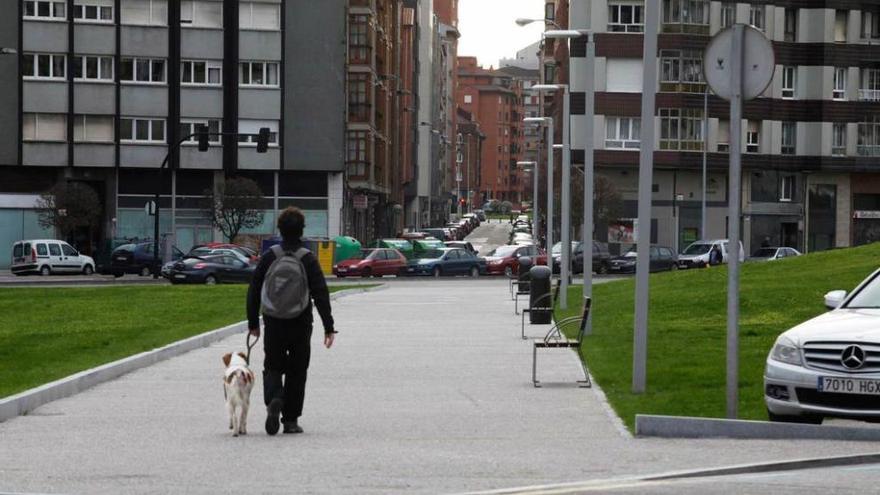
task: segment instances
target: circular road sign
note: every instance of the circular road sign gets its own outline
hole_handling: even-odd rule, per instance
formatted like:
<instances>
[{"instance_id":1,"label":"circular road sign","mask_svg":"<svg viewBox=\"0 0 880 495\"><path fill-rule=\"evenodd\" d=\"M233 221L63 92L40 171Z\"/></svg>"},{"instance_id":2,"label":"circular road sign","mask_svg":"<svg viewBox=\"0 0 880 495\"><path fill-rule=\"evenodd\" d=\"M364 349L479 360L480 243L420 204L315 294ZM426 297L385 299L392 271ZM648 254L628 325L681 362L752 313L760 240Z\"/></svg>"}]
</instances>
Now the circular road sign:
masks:
<instances>
[{"instance_id":1,"label":"circular road sign","mask_svg":"<svg viewBox=\"0 0 880 495\"><path fill-rule=\"evenodd\" d=\"M727 100L731 100L733 93L733 77L731 73L731 61L734 33L734 29L739 26L743 28L742 98L746 100L753 99L763 93L772 81L775 65L775 56L771 42L757 29L751 26L742 25L735 25L727 28L713 37L704 52L703 70L705 79L714 93Z\"/></svg>"}]
</instances>

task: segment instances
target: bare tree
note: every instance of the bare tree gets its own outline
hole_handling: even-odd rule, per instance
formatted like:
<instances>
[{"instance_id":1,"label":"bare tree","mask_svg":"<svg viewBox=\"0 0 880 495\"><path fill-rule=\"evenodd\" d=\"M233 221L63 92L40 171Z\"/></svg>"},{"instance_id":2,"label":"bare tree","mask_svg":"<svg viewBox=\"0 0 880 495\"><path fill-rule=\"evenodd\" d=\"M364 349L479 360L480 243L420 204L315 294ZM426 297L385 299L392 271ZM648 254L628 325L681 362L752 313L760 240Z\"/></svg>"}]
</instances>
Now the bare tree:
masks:
<instances>
[{"instance_id":1,"label":"bare tree","mask_svg":"<svg viewBox=\"0 0 880 495\"><path fill-rule=\"evenodd\" d=\"M594 178L594 229L597 224L606 224L616 220L620 217L623 207L623 203L622 198L611 180L604 175L596 174ZM583 181L574 181L572 195L572 218L575 219L575 224L580 226L583 216ZM575 231L580 231L576 227Z\"/></svg>"},{"instance_id":2,"label":"bare tree","mask_svg":"<svg viewBox=\"0 0 880 495\"><path fill-rule=\"evenodd\" d=\"M209 189L205 191L205 209L209 211L212 223L224 236L228 242L232 243L241 230L257 227L263 222L264 212L261 206L263 199L263 193L258 184L251 179L240 177L229 178L216 190Z\"/></svg>"},{"instance_id":3,"label":"bare tree","mask_svg":"<svg viewBox=\"0 0 880 495\"><path fill-rule=\"evenodd\" d=\"M99 224L102 213L100 200L95 190L89 185L79 182L59 182L40 196L36 203L39 225L44 228L54 228L65 239L70 239L76 229L84 227L94 227Z\"/></svg>"}]
</instances>

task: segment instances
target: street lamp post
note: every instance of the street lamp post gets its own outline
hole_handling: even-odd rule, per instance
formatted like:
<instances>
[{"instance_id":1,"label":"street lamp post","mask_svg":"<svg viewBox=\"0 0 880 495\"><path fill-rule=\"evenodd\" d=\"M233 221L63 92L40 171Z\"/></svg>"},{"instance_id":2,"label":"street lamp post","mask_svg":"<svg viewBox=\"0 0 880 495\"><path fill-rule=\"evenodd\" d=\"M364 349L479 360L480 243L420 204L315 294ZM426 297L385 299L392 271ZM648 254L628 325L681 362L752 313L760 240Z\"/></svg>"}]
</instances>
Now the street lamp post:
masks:
<instances>
[{"instance_id":1,"label":"street lamp post","mask_svg":"<svg viewBox=\"0 0 880 495\"><path fill-rule=\"evenodd\" d=\"M526 170L531 170L533 177L532 208L532 214L533 218L532 223L532 236L537 241L539 230L538 224L536 218L538 195L538 182L539 178L538 163L535 161L521 161L516 164Z\"/></svg>"},{"instance_id":2,"label":"street lamp post","mask_svg":"<svg viewBox=\"0 0 880 495\"><path fill-rule=\"evenodd\" d=\"M546 218L546 232L545 247L548 252L551 251L552 246L553 206L554 202L553 195L554 169L553 158L554 121L551 117L532 117L523 119L525 123L542 124L546 126L547 159L547 195Z\"/></svg>"}]
</instances>

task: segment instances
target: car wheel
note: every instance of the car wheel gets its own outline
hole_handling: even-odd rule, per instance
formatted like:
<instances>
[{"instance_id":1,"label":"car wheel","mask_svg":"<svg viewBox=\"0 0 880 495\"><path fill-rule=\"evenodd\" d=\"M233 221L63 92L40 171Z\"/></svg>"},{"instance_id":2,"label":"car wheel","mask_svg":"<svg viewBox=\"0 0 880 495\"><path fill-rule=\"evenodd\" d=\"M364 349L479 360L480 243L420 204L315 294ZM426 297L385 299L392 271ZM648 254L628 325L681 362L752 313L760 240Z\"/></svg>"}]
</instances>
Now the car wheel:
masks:
<instances>
[{"instance_id":1,"label":"car wheel","mask_svg":"<svg viewBox=\"0 0 880 495\"><path fill-rule=\"evenodd\" d=\"M439 267L435 267L432 272L433 276L436 277L440 277L442 274L441 268Z\"/></svg>"},{"instance_id":2,"label":"car wheel","mask_svg":"<svg viewBox=\"0 0 880 495\"><path fill-rule=\"evenodd\" d=\"M145 266L143 267L142 267L139 273L139 275L145 277L150 275L151 273L149 267Z\"/></svg>"},{"instance_id":3,"label":"car wheel","mask_svg":"<svg viewBox=\"0 0 880 495\"><path fill-rule=\"evenodd\" d=\"M87 276L89 276L93 274L94 272L93 267L90 265L85 265L83 269L83 274Z\"/></svg>"},{"instance_id":4,"label":"car wheel","mask_svg":"<svg viewBox=\"0 0 880 495\"><path fill-rule=\"evenodd\" d=\"M211 275L208 275L205 279L205 284L208 285L216 285L218 282L215 276Z\"/></svg>"},{"instance_id":5,"label":"car wheel","mask_svg":"<svg viewBox=\"0 0 880 495\"><path fill-rule=\"evenodd\" d=\"M597 273L601 275L606 275L609 271L609 267L606 263L602 262L604 263L600 263Z\"/></svg>"},{"instance_id":6,"label":"car wheel","mask_svg":"<svg viewBox=\"0 0 880 495\"><path fill-rule=\"evenodd\" d=\"M513 275L513 271L511 266L509 265L507 266L506 266L504 270L504 274L508 277L512 277Z\"/></svg>"},{"instance_id":7,"label":"car wheel","mask_svg":"<svg viewBox=\"0 0 880 495\"><path fill-rule=\"evenodd\" d=\"M365 268L362 272L362 277L365 278L369 278L372 274L372 270L369 268Z\"/></svg>"},{"instance_id":8,"label":"car wheel","mask_svg":"<svg viewBox=\"0 0 880 495\"><path fill-rule=\"evenodd\" d=\"M478 278L480 274L479 268L475 266L470 269L470 276L473 278Z\"/></svg>"},{"instance_id":9,"label":"car wheel","mask_svg":"<svg viewBox=\"0 0 880 495\"><path fill-rule=\"evenodd\" d=\"M813 414L799 415L781 415L773 413L769 410L767 411L770 422L774 422L797 423L821 425L824 419L823 416Z\"/></svg>"},{"instance_id":10,"label":"car wheel","mask_svg":"<svg viewBox=\"0 0 880 495\"><path fill-rule=\"evenodd\" d=\"M41 276L47 276L51 275L51 270L49 266L45 265L41 267L39 272Z\"/></svg>"},{"instance_id":11,"label":"car wheel","mask_svg":"<svg viewBox=\"0 0 880 495\"><path fill-rule=\"evenodd\" d=\"M677 271L679 267L678 266L677 264L673 263L670 268L671 271Z\"/></svg>"},{"instance_id":12,"label":"car wheel","mask_svg":"<svg viewBox=\"0 0 880 495\"><path fill-rule=\"evenodd\" d=\"M114 277L115 278L119 278L123 277L124 273L123 272L115 271L117 272L113 272L112 274Z\"/></svg>"}]
</instances>

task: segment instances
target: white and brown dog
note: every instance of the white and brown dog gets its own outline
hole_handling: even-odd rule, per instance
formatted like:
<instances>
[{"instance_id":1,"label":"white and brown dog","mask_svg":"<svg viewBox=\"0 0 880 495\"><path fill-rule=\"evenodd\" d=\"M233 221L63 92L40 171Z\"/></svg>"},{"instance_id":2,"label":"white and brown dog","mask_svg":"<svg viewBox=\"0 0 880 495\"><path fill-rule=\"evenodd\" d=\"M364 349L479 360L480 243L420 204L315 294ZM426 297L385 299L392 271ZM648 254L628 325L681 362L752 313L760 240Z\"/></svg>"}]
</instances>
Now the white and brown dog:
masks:
<instances>
[{"instance_id":1,"label":"white and brown dog","mask_svg":"<svg viewBox=\"0 0 880 495\"><path fill-rule=\"evenodd\" d=\"M229 429L233 430L234 437L240 434L247 434L247 418L249 406L250 394L254 384L254 373L249 369L245 353L238 353L227 353L222 358L226 368L224 379L224 386L227 410L229 414Z\"/></svg>"}]
</instances>

